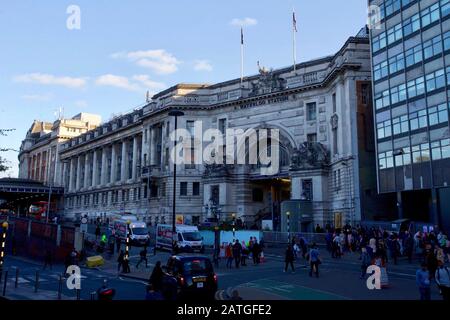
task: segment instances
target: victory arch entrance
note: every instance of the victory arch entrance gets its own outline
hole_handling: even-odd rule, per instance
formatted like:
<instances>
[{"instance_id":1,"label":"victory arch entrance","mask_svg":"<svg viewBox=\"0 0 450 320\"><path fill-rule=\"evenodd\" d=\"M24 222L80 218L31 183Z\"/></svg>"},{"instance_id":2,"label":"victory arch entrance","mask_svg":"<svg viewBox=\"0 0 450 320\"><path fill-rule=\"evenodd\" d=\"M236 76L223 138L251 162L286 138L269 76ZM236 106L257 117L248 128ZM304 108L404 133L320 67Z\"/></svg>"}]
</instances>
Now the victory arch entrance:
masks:
<instances>
[{"instance_id":1,"label":"victory arch entrance","mask_svg":"<svg viewBox=\"0 0 450 320\"><path fill-rule=\"evenodd\" d=\"M261 229L262 220L271 220L273 223L273 230L275 231L280 229L281 219L281 202L291 199L291 180L288 174L275 177L264 177L252 179L252 183L256 189L263 190L264 196L264 208L258 212L255 218L255 224Z\"/></svg>"}]
</instances>

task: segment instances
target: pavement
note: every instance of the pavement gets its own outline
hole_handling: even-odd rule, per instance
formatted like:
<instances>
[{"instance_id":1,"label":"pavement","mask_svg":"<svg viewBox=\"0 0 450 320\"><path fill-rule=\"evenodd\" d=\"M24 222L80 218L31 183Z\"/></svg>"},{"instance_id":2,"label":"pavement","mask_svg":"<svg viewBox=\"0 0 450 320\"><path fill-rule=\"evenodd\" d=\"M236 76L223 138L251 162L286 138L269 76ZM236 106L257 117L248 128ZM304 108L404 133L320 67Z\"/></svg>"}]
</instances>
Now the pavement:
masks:
<instances>
[{"instance_id":1,"label":"pavement","mask_svg":"<svg viewBox=\"0 0 450 320\"><path fill-rule=\"evenodd\" d=\"M284 259L282 248L266 248L264 262L255 266L251 261L247 261L247 266L229 269L225 265L225 261L221 261L215 271L219 280L219 289L216 295L217 300L227 300L235 288L244 300L418 300L419 294L415 281L415 273L419 265L418 260L410 264L404 259L399 259L399 265L388 264L389 288L380 290L369 290L366 285L366 281L360 279L360 268L359 253L348 253L341 259L332 259L329 253L322 249L322 261L319 278L310 277L304 260L298 259L295 263L295 273L284 273ZM130 253L130 263L131 273L127 274L119 273L117 267L117 253L112 256L104 253L105 265L95 268L81 267L82 287L80 294L81 300L89 300L91 292L96 291L106 278L109 285L117 290L115 300L142 300L145 296L145 287L155 264L158 260L165 264L170 256L170 252L159 252L155 255L149 250L147 267L143 264L136 268L141 248L132 247ZM7 256L4 269L9 269L6 297L10 299L49 300L57 299L58 295L59 278L65 267L61 265L55 265L52 270L43 270L42 263L24 258ZM76 300L76 292L68 289L63 282L62 299ZM436 286L432 284L432 300L442 300ZM14 289L15 275L15 267L20 268L18 289ZM34 292L36 270L39 270L39 282L38 293ZM0 288L0 297L3 289L3 282Z\"/></svg>"}]
</instances>

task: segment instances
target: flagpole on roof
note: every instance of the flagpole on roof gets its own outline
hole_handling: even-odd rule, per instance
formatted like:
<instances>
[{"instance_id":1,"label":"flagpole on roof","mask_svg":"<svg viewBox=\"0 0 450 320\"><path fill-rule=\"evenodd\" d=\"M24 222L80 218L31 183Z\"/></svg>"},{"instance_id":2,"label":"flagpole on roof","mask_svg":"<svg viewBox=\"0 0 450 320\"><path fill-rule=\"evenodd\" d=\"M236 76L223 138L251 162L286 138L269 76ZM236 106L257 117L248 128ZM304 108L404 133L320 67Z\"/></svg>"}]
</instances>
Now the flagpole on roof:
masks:
<instances>
[{"instance_id":1,"label":"flagpole on roof","mask_svg":"<svg viewBox=\"0 0 450 320\"><path fill-rule=\"evenodd\" d=\"M241 87L243 86L244 68L244 40L243 31L243 27L241 27L241 72L240 83Z\"/></svg>"},{"instance_id":2,"label":"flagpole on roof","mask_svg":"<svg viewBox=\"0 0 450 320\"><path fill-rule=\"evenodd\" d=\"M292 31L293 37L293 67L294 73L296 70L296 54L297 56L296 49L296 42L297 24L296 20L295 11L293 7L293 17L292 15L293 22L292 20L293 26L293 33Z\"/></svg>"}]
</instances>

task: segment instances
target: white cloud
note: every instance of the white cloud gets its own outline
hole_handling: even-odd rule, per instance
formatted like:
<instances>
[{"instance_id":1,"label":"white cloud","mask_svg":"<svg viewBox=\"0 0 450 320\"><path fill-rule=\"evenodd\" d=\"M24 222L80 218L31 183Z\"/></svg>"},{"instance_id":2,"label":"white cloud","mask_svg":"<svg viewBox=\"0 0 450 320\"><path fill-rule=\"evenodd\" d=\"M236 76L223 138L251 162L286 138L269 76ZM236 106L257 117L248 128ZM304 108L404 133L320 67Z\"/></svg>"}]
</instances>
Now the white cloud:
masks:
<instances>
[{"instance_id":1,"label":"white cloud","mask_svg":"<svg viewBox=\"0 0 450 320\"><path fill-rule=\"evenodd\" d=\"M197 71L207 71L209 72L213 70L213 68L211 64L208 60L198 60L194 61L194 70Z\"/></svg>"},{"instance_id":2,"label":"white cloud","mask_svg":"<svg viewBox=\"0 0 450 320\"><path fill-rule=\"evenodd\" d=\"M99 76L95 81L96 85L103 86L110 86L120 88L131 91L137 91L140 89L138 85L131 83L127 77L119 76L110 74L106 74L106 75Z\"/></svg>"},{"instance_id":3,"label":"white cloud","mask_svg":"<svg viewBox=\"0 0 450 320\"><path fill-rule=\"evenodd\" d=\"M134 81L139 82L145 87L145 89L149 90L153 92L154 91L162 90L168 87L165 84L161 82L157 82L150 79L149 76L145 75L134 75L132 78Z\"/></svg>"},{"instance_id":4,"label":"white cloud","mask_svg":"<svg viewBox=\"0 0 450 320\"><path fill-rule=\"evenodd\" d=\"M145 75L135 75L129 78L127 77L109 74L108 74L97 77L95 84L101 86L110 86L119 88L131 91L149 91L154 94L155 93L168 87L163 83L151 80L149 76Z\"/></svg>"},{"instance_id":5,"label":"white cloud","mask_svg":"<svg viewBox=\"0 0 450 320\"><path fill-rule=\"evenodd\" d=\"M27 94L22 96L22 99L30 101L49 101L53 99L53 94L49 93L45 94Z\"/></svg>"},{"instance_id":6,"label":"white cloud","mask_svg":"<svg viewBox=\"0 0 450 320\"><path fill-rule=\"evenodd\" d=\"M253 26L257 24L258 23L256 19L247 17L242 19L236 18L235 18L229 23L233 26L241 27L248 26Z\"/></svg>"},{"instance_id":7,"label":"white cloud","mask_svg":"<svg viewBox=\"0 0 450 320\"><path fill-rule=\"evenodd\" d=\"M87 78L79 78L64 76L57 76L49 74L35 73L31 73L29 74L25 74L13 77L13 81L21 83L34 83L46 85L57 85L64 86L70 88L80 88L85 86L87 82Z\"/></svg>"},{"instance_id":8,"label":"white cloud","mask_svg":"<svg viewBox=\"0 0 450 320\"><path fill-rule=\"evenodd\" d=\"M178 69L177 65L181 63L173 54L169 53L163 49L159 49L157 50L153 50L124 52L120 52L111 54L111 58L117 59L122 58L128 59L130 61L135 63L139 66L148 68L152 70L158 74L170 74L176 72Z\"/></svg>"},{"instance_id":9,"label":"white cloud","mask_svg":"<svg viewBox=\"0 0 450 320\"><path fill-rule=\"evenodd\" d=\"M76 102L74 103L76 107L81 108L86 108L88 107L88 103L84 100L76 100L78 101L74 101Z\"/></svg>"}]
</instances>

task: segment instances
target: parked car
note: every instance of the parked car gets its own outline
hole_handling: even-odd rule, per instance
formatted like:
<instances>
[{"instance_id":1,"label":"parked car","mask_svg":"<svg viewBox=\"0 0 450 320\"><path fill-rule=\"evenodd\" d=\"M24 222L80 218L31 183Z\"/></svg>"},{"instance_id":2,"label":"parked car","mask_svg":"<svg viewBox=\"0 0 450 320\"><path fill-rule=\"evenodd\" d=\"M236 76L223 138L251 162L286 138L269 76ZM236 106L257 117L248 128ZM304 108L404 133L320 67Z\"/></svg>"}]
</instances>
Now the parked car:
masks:
<instances>
[{"instance_id":1,"label":"parked car","mask_svg":"<svg viewBox=\"0 0 450 320\"><path fill-rule=\"evenodd\" d=\"M218 278L214 271L213 266L209 258L201 256L177 255L169 258L167 265L163 267L164 274L163 281L163 293L166 299L171 300L175 299L180 300L188 300L195 298L202 297L206 299L213 299L218 288Z\"/></svg>"}]
</instances>

